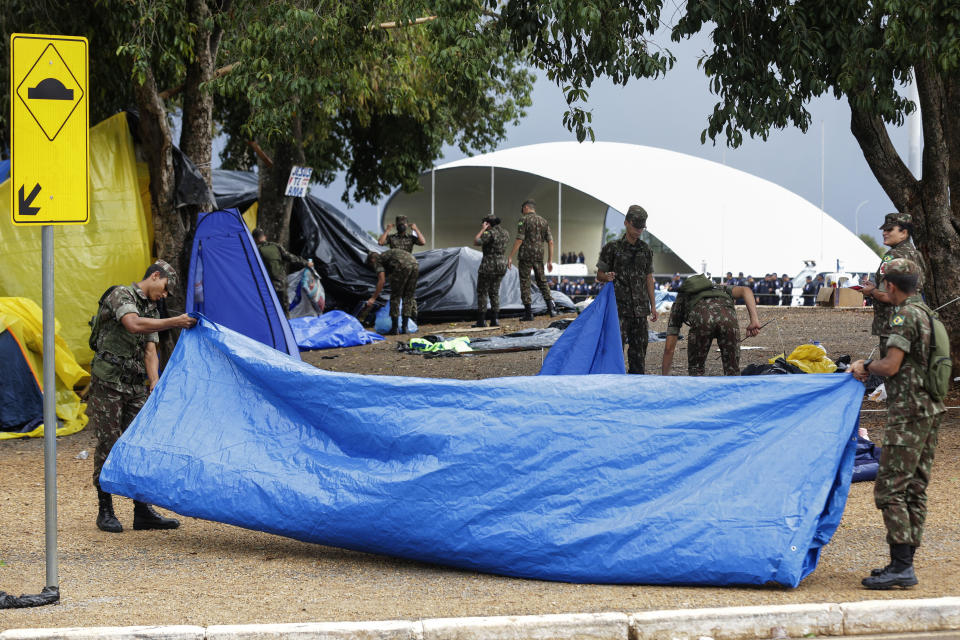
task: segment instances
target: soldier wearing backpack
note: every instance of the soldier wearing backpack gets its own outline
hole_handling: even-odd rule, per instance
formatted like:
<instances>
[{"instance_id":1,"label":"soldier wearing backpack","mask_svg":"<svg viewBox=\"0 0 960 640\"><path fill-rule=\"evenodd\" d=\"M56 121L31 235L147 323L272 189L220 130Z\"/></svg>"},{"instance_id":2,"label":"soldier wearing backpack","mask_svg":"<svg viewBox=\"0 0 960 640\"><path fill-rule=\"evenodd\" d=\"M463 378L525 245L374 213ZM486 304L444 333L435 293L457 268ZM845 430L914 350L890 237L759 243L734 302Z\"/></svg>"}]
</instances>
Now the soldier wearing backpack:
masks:
<instances>
[{"instance_id":1,"label":"soldier wearing backpack","mask_svg":"<svg viewBox=\"0 0 960 640\"><path fill-rule=\"evenodd\" d=\"M156 303L172 291L177 281L176 271L167 263L159 259L147 269L141 281L130 285L111 287L101 298L97 315L93 317L90 345L96 354L91 366L91 384L87 399L87 412L97 437L94 459L93 483L98 493L99 509L96 525L102 531L119 533L124 529L114 513L112 495L101 490L99 482L100 472L114 444L140 410L159 379L159 363L156 348L159 338L156 332L171 328L191 328L197 321L185 314L170 318L160 319ZM135 501L133 529L172 529L180 525L177 520L160 516L150 505Z\"/></svg>"},{"instance_id":2,"label":"soldier wearing backpack","mask_svg":"<svg viewBox=\"0 0 960 640\"><path fill-rule=\"evenodd\" d=\"M920 267L912 261L900 258L887 261L881 269L881 276L893 308L888 325L883 332L886 338L880 360L857 360L849 369L858 380L865 381L870 373L887 377L888 417L882 440L883 447L874 492L876 506L882 511L890 552L890 563L882 569L875 569L861 583L869 589L889 589L895 586L908 587L917 584L913 563L915 549L920 546L926 512L926 488L929 482L940 422L945 409L942 400L946 394L950 373L949 344L944 326L917 294L917 286L921 273Z\"/></svg>"},{"instance_id":3,"label":"soldier wearing backpack","mask_svg":"<svg viewBox=\"0 0 960 640\"><path fill-rule=\"evenodd\" d=\"M746 329L747 336L753 337L759 333L760 327L754 295L750 287L716 285L702 273L687 278L681 287L669 317L661 373L669 376L681 326L686 322L690 327L687 344L688 358L688 375L701 377L705 372L705 363L714 337L720 349L724 375L740 376L739 329L734 300L743 298L751 320Z\"/></svg>"}]
</instances>

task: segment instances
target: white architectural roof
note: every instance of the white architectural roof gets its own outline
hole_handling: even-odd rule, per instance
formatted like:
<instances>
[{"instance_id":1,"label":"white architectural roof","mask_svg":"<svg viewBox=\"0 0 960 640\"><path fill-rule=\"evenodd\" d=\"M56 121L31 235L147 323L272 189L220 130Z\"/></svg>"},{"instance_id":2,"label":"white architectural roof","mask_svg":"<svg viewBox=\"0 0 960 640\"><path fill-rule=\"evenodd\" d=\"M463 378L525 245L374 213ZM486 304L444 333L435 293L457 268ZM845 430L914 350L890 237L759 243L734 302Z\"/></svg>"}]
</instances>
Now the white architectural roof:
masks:
<instances>
[{"instance_id":1,"label":"white architectural roof","mask_svg":"<svg viewBox=\"0 0 960 640\"><path fill-rule=\"evenodd\" d=\"M715 162L667 150L631 144L603 142L590 143L558 142L519 147L467 158L438 166L437 171L460 167L494 167L532 174L578 189L624 214L631 204L640 204L649 212L648 230L695 270L704 267L715 276L729 271L760 275L769 272L796 274L807 260L815 260L821 271L834 271L838 258L846 271L873 272L880 261L874 252L848 229L805 199L771 182Z\"/></svg>"}]
</instances>

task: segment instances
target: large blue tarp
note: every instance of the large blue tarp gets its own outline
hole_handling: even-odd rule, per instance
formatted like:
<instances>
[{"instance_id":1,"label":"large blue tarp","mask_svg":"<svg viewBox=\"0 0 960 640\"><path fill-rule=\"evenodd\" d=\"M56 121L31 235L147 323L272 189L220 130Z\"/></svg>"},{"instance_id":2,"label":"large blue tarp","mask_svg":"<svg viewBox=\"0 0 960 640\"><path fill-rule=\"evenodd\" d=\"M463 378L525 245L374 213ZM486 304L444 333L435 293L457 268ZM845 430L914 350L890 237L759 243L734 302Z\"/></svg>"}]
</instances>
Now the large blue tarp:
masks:
<instances>
[{"instance_id":1,"label":"large blue tarp","mask_svg":"<svg viewBox=\"0 0 960 640\"><path fill-rule=\"evenodd\" d=\"M595 299L570 325L549 351L541 368L540 375L609 374L625 374L625 366L614 287L612 285L603 287Z\"/></svg>"},{"instance_id":2,"label":"large blue tarp","mask_svg":"<svg viewBox=\"0 0 960 640\"><path fill-rule=\"evenodd\" d=\"M250 232L237 208L200 213L193 241L186 288L186 309L188 313L200 313L214 321L281 351L299 357L297 344Z\"/></svg>"},{"instance_id":3,"label":"large blue tarp","mask_svg":"<svg viewBox=\"0 0 960 640\"><path fill-rule=\"evenodd\" d=\"M362 345L384 340L383 336L376 333L365 330L357 318L340 310L332 310L320 316L308 316L290 319L290 325L297 343L301 350L314 350Z\"/></svg>"},{"instance_id":4,"label":"large blue tarp","mask_svg":"<svg viewBox=\"0 0 960 640\"><path fill-rule=\"evenodd\" d=\"M468 381L350 374L320 370L204 319L183 333L157 388L110 454L99 480L106 491L154 503L180 513L322 544L507 575L576 582L723 585L777 583L794 587L815 568L820 550L838 526L849 489L863 385L848 375L767 376L708 378L612 375L578 375L515 377Z\"/></svg>"}]
</instances>

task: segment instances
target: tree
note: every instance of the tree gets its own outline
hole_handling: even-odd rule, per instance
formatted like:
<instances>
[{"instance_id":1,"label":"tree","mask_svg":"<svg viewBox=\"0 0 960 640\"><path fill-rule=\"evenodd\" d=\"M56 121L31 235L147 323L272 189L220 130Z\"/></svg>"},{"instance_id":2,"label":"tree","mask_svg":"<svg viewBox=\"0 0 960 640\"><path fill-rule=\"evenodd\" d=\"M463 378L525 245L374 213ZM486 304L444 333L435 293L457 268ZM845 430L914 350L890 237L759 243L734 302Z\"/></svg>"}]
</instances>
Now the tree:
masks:
<instances>
[{"instance_id":1,"label":"tree","mask_svg":"<svg viewBox=\"0 0 960 640\"><path fill-rule=\"evenodd\" d=\"M440 156L443 144L456 144L465 152L490 149L504 137L507 123L518 121L528 103L533 80L476 2L447 1L428 3L417 0L342 2L331 0L306 4L296 1L265 3L232 24L234 35L224 42L224 62L236 60L241 63L214 84L222 97L217 114L231 138L225 152L225 165L240 168L259 164L260 186L258 221L270 237L285 243L292 199L282 196L292 164L308 164L317 182L328 183L343 169L348 187L343 197L373 201L399 185L408 190L419 189L418 176Z\"/></svg>"},{"instance_id":2,"label":"tree","mask_svg":"<svg viewBox=\"0 0 960 640\"><path fill-rule=\"evenodd\" d=\"M846 99L851 109L851 130L876 178L898 210L912 214L916 232L914 238L927 263L925 299L934 307L947 302L960 291L960 201L950 194L960 194L960 111L956 110L960 89L960 4L947 0L855 0L851 2L775 0L728 2L689 0L681 10L670 4L667 11L681 15L669 33L675 42L709 28L712 47L699 60L718 99L700 140L723 138L730 147L740 145L744 133L766 139L771 130L795 126L806 132L812 118L806 106L812 98L827 94ZM589 116L580 105L588 99L586 88L601 73L620 85L632 78L656 77L668 69L674 57L650 42L661 22L662 0L639 1L585 0L581 2L509 0L499 8L502 28L510 31L516 51L528 47L533 62L564 88L570 109L563 120L582 139L590 135ZM921 177L914 177L896 151L885 127L903 124L904 116L920 107L924 142ZM960 366L960 305L954 304L940 311L950 333L955 369ZM920 105L914 105L900 93L901 85L916 82ZM486 0L492 10L501 3Z\"/></svg>"},{"instance_id":3,"label":"tree","mask_svg":"<svg viewBox=\"0 0 960 640\"><path fill-rule=\"evenodd\" d=\"M886 250L882 247L879 244L871 235L864 233L858 236L864 243L880 257L881 257L885 254Z\"/></svg>"}]
</instances>

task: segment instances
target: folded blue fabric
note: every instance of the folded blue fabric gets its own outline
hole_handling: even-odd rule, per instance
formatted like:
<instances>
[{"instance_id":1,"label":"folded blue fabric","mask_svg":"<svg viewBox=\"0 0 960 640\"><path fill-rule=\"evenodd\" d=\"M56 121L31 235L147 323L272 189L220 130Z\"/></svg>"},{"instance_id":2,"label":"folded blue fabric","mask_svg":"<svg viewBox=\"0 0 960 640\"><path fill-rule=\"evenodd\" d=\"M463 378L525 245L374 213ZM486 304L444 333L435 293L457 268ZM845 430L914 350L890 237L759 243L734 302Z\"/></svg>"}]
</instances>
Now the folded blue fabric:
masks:
<instances>
[{"instance_id":1,"label":"folded blue fabric","mask_svg":"<svg viewBox=\"0 0 960 640\"><path fill-rule=\"evenodd\" d=\"M365 330L359 320L353 316L340 310L332 310L320 316L293 318L288 320L297 344L301 351L354 346L385 340L382 335Z\"/></svg>"},{"instance_id":2,"label":"folded blue fabric","mask_svg":"<svg viewBox=\"0 0 960 640\"><path fill-rule=\"evenodd\" d=\"M616 374L625 374L625 367L617 307L613 284L608 283L601 290L595 299L566 329L563 334L551 348L543 362L540 375L552 375L599 374L603 373Z\"/></svg>"},{"instance_id":3,"label":"folded blue fabric","mask_svg":"<svg viewBox=\"0 0 960 640\"><path fill-rule=\"evenodd\" d=\"M863 385L846 375L769 376L701 378L615 375L575 375L456 380L346 374L321 370L204 319L194 329L184 331L161 380L136 419L115 445L99 479L104 490L162 506L176 512L322 544L507 575L573 582L725 585L777 583L794 587L815 568L820 552L839 524L851 479Z\"/></svg>"}]
</instances>

